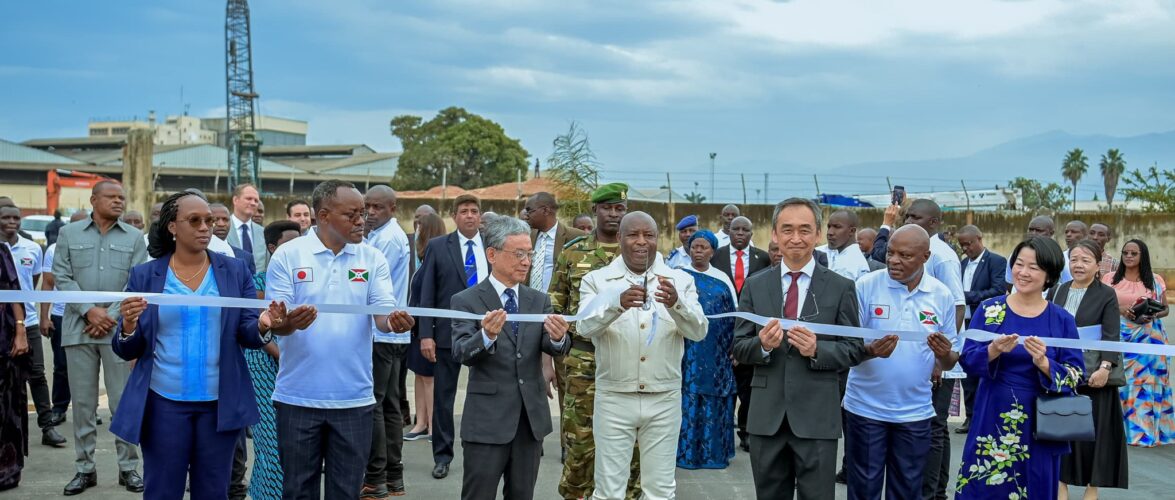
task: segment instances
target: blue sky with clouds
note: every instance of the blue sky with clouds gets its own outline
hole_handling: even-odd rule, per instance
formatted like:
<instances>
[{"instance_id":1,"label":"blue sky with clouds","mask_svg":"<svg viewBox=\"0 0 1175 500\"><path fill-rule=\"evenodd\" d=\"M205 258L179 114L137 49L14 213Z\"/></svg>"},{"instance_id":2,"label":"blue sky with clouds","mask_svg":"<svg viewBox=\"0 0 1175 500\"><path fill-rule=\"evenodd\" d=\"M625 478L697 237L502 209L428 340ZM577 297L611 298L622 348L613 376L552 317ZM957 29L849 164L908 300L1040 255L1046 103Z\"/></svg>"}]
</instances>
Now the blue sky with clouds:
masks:
<instances>
[{"instance_id":1,"label":"blue sky with clouds","mask_svg":"<svg viewBox=\"0 0 1175 500\"><path fill-rule=\"evenodd\" d=\"M707 178L708 152L717 152L721 172L810 172L856 162L963 156L1004 141L1052 130L1125 136L1175 130L1175 4L1168 0L1075 0L942 2L937 0L643 1L432 0L428 2L262 0L252 1L255 80L264 113L309 120L311 143L362 142L386 151L399 148L388 132L388 119L402 113L428 115L453 104L497 120L536 157L546 158L552 138L574 120L583 124L608 175L647 183L672 170L676 186ZM81 136L89 118L179 113L186 102L196 117L222 113L224 102L223 1L5 2L0 12L0 138L15 140L52 136Z\"/></svg>"}]
</instances>

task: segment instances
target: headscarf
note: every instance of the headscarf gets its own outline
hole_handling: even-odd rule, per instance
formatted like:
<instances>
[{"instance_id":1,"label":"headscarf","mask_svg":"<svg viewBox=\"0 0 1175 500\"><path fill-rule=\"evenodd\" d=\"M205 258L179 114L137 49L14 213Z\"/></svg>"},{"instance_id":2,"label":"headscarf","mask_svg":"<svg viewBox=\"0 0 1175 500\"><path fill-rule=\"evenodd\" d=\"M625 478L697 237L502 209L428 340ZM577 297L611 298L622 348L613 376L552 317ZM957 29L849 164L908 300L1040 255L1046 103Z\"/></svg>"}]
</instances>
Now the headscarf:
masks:
<instances>
[{"instance_id":1,"label":"headscarf","mask_svg":"<svg viewBox=\"0 0 1175 500\"><path fill-rule=\"evenodd\" d=\"M686 251L688 252L694 240L699 238L703 238L711 245L712 249L716 251L718 247L718 241L714 233L707 229L703 229L694 233L688 240L686 246Z\"/></svg>"}]
</instances>

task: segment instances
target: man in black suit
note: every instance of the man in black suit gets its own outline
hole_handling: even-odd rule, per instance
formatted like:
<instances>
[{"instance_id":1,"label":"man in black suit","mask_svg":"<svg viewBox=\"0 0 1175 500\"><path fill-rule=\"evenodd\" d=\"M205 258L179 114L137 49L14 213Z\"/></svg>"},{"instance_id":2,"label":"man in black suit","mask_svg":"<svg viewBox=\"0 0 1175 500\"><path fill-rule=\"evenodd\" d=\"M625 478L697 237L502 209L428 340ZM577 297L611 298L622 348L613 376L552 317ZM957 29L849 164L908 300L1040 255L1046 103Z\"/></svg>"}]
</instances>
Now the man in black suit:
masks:
<instances>
[{"instance_id":1,"label":"man in black suit","mask_svg":"<svg viewBox=\"0 0 1175 500\"><path fill-rule=\"evenodd\" d=\"M486 257L493 269L489 279L452 297L453 310L485 315L481 321L452 320L453 356L470 369L461 433L464 463L462 499L494 499L499 482L504 478L503 496L508 499L527 500L532 498L537 478L543 438L552 431L551 417L544 387L542 354L553 356L565 354L571 347L565 336L569 324L561 316L552 314L550 298L545 293L522 284L528 277L533 256L529 227L518 219L502 216L484 224L483 235L486 246ZM543 324L506 322L506 314L549 314Z\"/></svg>"},{"instance_id":2,"label":"man in black suit","mask_svg":"<svg viewBox=\"0 0 1175 500\"><path fill-rule=\"evenodd\" d=\"M968 328L973 313L984 300L1004 294L1006 289L1004 272L1007 266L1007 259L985 248L982 231L974 225L966 225L957 231L956 236L959 245L965 256L961 263L962 282L966 304L965 316L963 328ZM964 434L968 432L973 412L974 394L977 390L978 380L974 377L967 377L958 380L962 385L967 420L954 432Z\"/></svg>"},{"instance_id":3,"label":"man in black suit","mask_svg":"<svg viewBox=\"0 0 1175 500\"><path fill-rule=\"evenodd\" d=\"M736 362L754 366L748 429L750 436L751 460L757 498L761 500L791 499L797 493L801 499L823 500L835 497L837 439L841 436L839 372L859 363L866 357L866 348L860 339L819 335L800 325L784 330L777 319L762 327L741 319L736 322L733 352ZM772 237L784 252L782 265L749 278L740 297L739 310L774 318L798 319L803 322L860 326L855 283L815 263L812 251L822 236L821 211L811 200L792 198L775 205Z\"/></svg>"},{"instance_id":4,"label":"man in black suit","mask_svg":"<svg viewBox=\"0 0 1175 500\"><path fill-rule=\"evenodd\" d=\"M418 273L422 273L418 306L429 308L448 309L454 295L481 282L488 277L490 269L485 257L485 247L478 229L481 221L480 201L472 195L461 195L454 200L453 217L458 229L447 235L435 238L428 242ZM434 403L432 422L432 444L434 460L433 478L441 479L447 476L453 455L454 426L453 411L461 365L452 354L451 321L437 318L421 317L419 325L421 355L430 362L435 362L433 399Z\"/></svg>"},{"instance_id":5,"label":"man in black suit","mask_svg":"<svg viewBox=\"0 0 1175 500\"><path fill-rule=\"evenodd\" d=\"M751 221L747 218L740 216L733 219L730 224L730 244L719 248L715 251L710 264L727 275L740 295L747 278L763 269L771 267L771 257L768 252L749 246L753 232ZM751 382L753 367L749 365L737 364L734 369L739 405L737 416L739 447L744 451L750 450L747 440L747 421L750 402Z\"/></svg>"}]
</instances>

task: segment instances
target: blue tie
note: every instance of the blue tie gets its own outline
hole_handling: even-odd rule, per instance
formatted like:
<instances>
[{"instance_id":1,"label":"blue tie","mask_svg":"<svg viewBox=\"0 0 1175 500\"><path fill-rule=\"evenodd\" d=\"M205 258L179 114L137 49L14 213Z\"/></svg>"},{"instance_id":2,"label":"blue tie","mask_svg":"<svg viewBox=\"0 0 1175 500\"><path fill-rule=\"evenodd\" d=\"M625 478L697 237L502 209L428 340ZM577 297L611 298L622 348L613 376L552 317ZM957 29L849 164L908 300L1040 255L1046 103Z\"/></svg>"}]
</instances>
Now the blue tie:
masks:
<instances>
[{"instance_id":1,"label":"blue tie","mask_svg":"<svg viewBox=\"0 0 1175 500\"><path fill-rule=\"evenodd\" d=\"M507 298L503 309L509 314L514 314L518 313L518 308L514 289L506 289L504 293L506 294ZM510 323L512 338L517 344L517 338L519 326L517 322L512 321Z\"/></svg>"},{"instance_id":2,"label":"blue tie","mask_svg":"<svg viewBox=\"0 0 1175 500\"><path fill-rule=\"evenodd\" d=\"M467 249L464 264L465 273L467 277L467 287L472 287L478 283L476 260L474 252L474 242L470 240L466 242Z\"/></svg>"},{"instance_id":3,"label":"blue tie","mask_svg":"<svg viewBox=\"0 0 1175 500\"><path fill-rule=\"evenodd\" d=\"M241 248L247 253L251 255L253 254L253 246L250 235L249 230L249 223L247 222L240 226L241 238Z\"/></svg>"}]
</instances>

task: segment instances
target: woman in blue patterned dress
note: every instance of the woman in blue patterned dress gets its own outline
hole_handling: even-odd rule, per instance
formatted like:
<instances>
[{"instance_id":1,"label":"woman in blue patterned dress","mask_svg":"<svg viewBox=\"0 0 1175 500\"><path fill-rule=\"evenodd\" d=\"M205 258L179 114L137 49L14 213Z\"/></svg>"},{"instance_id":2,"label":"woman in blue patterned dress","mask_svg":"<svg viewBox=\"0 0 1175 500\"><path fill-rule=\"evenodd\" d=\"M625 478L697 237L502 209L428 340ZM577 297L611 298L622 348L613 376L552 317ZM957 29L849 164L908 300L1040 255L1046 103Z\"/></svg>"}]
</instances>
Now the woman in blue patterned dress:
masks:
<instances>
[{"instance_id":1,"label":"woman in blue patterned dress","mask_svg":"<svg viewBox=\"0 0 1175 500\"><path fill-rule=\"evenodd\" d=\"M279 459L275 412L272 400L280 353L278 344L282 337L278 337L262 350L245 350L246 361L253 381L257 403L261 417L259 421L253 428L254 462L249 488L249 496L255 500L280 500L282 496L283 475ZM265 227L264 233L267 249L270 255L282 244L300 236L301 231L298 222L283 220L274 222ZM254 277L258 298L264 298L266 270L259 270Z\"/></svg>"},{"instance_id":2,"label":"woman in blue patterned dress","mask_svg":"<svg viewBox=\"0 0 1175 500\"><path fill-rule=\"evenodd\" d=\"M683 415L678 447L677 466L689 469L725 469L734 455L734 396L736 392L730 355L734 322L732 318L710 319L707 335L702 342L686 341L682 362L683 384L682 397ZM692 264L682 269L694 277L701 305L706 315L734 312L735 308L733 287L723 273L710 267L709 263L718 242L713 233L705 229L694 234L687 243Z\"/></svg>"},{"instance_id":3,"label":"woman in blue patterned dress","mask_svg":"<svg viewBox=\"0 0 1175 500\"><path fill-rule=\"evenodd\" d=\"M1040 441L1033 438L1036 397L1045 393L1073 394L1082 376L1084 361L1080 350L1047 347L1039 338L1078 338L1074 318L1060 306L1046 301L1041 293L1055 284L1064 266L1063 254L1054 240L1034 236L1019 244L1011 255L1013 283L1017 293L987 300L973 316L970 328L985 330L999 335L995 340L984 342L966 340L960 361L967 374L978 379L973 420L965 443L955 499L1055 499L1058 495L1061 456L1069 452L1069 442ZM1020 336L1027 337L1022 345L1017 343Z\"/></svg>"}]
</instances>

